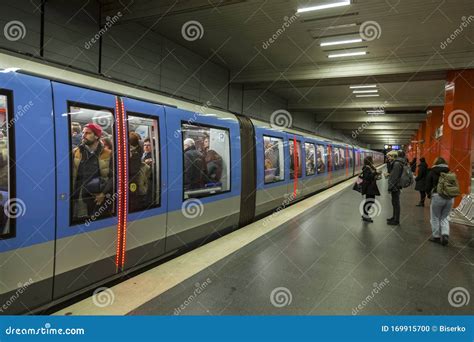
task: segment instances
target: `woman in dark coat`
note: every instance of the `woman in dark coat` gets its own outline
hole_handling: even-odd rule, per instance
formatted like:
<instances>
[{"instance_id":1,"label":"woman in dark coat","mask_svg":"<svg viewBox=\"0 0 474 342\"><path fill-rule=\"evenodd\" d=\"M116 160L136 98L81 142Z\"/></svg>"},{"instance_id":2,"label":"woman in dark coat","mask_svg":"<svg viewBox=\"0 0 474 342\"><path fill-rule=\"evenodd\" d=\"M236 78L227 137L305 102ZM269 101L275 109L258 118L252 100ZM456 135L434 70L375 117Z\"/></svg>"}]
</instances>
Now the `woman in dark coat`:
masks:
<instances>
[{"instance_id":1,"label":"woman in dark coat","mask_svg":"<svg viewBox=\"0 0 474 342\"><path fill-rule=\"evenodd\" d=\"M415 190L420 192L420 200L419 204L416 205L419 207L424 207L424 204L426 196L426 190L425 192L426 184L426 180L428 173L428 166L424 157L423 157L421 158L420 159L420 163L418 166L418 174L414 181L416 181Z\"/></svg>"},{"instance_id":2,"label":"woman in dark coat","mask_svg":"<svg viewBox=\"0 0 474 342\"><path fill-rule=\"evenodd\" d=\"M417 159L416 157L414 158L413 159L410 164L411 171L414 173L415 173L417 164Z\"/></svg>"},{"instance_id":3,"label":"woman in dark coat","mask_svg":"<svg viewBox=\"0 0 474 342\"><path fill-rule=\"evenodd\" d=\"M378 177L379 177L379 173L373 164L373 160L371 156L367 156L364 160L364 165L360 177L363 181L361 185L361 193L366 196L365 201L363 208L363 212L362 219L366 222L373 222L371 217L370 210L375 201L375 196L381 196L376 182Z\"/></svg>"}]
</instances>

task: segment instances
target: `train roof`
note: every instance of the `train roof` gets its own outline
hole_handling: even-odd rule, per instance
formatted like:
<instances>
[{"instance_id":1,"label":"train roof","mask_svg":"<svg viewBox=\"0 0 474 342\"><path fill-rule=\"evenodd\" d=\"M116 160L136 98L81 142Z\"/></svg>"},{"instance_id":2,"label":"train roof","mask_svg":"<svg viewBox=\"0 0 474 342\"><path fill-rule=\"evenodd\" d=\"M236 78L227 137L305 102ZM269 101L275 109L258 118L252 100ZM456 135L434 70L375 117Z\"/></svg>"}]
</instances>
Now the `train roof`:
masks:
<instances>
[{"instance_id":1,"label":"train roof","mask_svg":"<svg viewBox=\"0 0 474 342\"><path fill-rule=\"evenodd\" d=\"M74 69L71 70L63 69L57 66L47 64L37 59L32 59L28 60L20 57L13 53L9 54L2 52L0 54L0 69L6 69L15 70L29 74L50 79L54 81L70 84L127 97L134 98L181 109L199 113L202 115L211 115L236 120L236 114L212 107L212 103L203 104L184 99L177 97L171 97L158 91L150 89L140 88L130 85L125 82L86 72ZM273 128L269 123L251 117L253 123L265 128L297 134L306 137L337 145L346 146L353 146L358 149L369 151L368 149L303 131L290 128L280 129ZM110 83L114 83L113 92L111 92Z\"/></svg>"}]
</instances>

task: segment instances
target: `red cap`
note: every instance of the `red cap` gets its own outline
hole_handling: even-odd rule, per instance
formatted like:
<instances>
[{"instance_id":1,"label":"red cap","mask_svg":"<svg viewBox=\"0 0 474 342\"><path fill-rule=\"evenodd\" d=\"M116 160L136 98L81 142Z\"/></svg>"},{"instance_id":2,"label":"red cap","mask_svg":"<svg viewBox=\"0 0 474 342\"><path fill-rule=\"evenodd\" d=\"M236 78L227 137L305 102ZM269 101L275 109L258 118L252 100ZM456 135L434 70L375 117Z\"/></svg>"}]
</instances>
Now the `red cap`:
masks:
<instances>
[{"instance_id":1,"label":"red cap","mask_svg":"<svg viewBox=\"0 0 474 342\"><path fill-rule=\"evenodd\" d=\"M83 127L91 129L95 135L100 138L102 134L102 129L100 125L93 123L88 123Z\"/></svg>"}]
</instances>

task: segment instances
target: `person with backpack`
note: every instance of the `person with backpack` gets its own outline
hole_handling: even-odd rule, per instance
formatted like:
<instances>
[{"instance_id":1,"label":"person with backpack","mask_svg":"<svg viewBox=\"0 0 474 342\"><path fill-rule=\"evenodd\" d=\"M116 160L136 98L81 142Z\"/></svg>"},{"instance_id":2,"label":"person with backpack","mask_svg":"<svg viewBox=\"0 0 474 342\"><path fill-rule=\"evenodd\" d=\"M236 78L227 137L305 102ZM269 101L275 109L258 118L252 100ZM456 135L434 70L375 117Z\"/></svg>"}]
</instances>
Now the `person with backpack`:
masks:
<instances>
[{"instance_id":1,"label":"person with backpack","mask_svg":"<svg viewBox=\"0 0 474 342\"><path fill-rule=\"evenodd\" d=\"M371 156L365 157L363 162L364 164L360 178L362 179L361 190L361 194L366 196L364 205L363 210L362 220L366 222L372 223L373 221L369 213L371 208L375 201L375 197L380 195L376 180L380 178L380 174L377 170L373 164L373 160Z\"/></svg>"},{"instance_id":2,"label":"person with backpack","mask_svg":"<svg viewBox=\"0 0 474 342\"><path fill-rule=\"evenodd\" d=\"M398 151L397 158L393 160L388 180L388 190L391 194L393 211L393 216L386 221L388 225L400 225L400 195L402 187L406 187L405 184L401 184L402 178L407 182L409 181L404 173L411 171L409 167L406 162L403 151Z\"/></svg>"},{"instance_id":3,"label":"person with backpack","mask_svg":"<svg viewBox=\"0 0 474 342\"><path fill-rule=\"evenodd\" d=\"M448 218L454 202L454 197L458 196L460 193L459 185L455 174L451 172L445 160L441 157L437 157L432 168L427 177L426 182L426 191L431 201L430 210L432 235L429 240L430 242L440 243L445 246L448 244L449 238L449 230L450 230Z\"/></svg>"},{"instance_id":4,"label":"person with backpack","mask_svg":"<svg viewBox=\"0 0 474 342\"><path fill-rule=\"evenodd\" d=\"M420 192L420 202L415 206L420 207L424 207L424 204L426 196L426 190L425 192L426 184L426 180L428 173L428 166L424 157L420 158L420 163L418 166L418 174L416 178L415 179L416 184L415 186L415 190Z\"/></svg>"}]
</instances>

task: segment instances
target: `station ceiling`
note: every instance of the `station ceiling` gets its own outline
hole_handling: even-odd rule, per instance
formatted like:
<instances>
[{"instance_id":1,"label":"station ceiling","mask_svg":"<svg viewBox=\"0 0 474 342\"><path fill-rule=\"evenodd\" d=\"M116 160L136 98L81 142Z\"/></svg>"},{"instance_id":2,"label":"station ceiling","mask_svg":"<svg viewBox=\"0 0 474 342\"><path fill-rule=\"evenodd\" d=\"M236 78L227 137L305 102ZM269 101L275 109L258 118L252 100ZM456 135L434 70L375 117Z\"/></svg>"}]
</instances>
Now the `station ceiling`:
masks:
<instances>
[{"instance_id":1,"label":"station ceiling","mask_svg":"<svg viewBox=\"0 0 474 342\"><path fill-rule=\"evenodd\" d=\"M421 121L425 120L427 107L444 105L444 90L447 71L474 67L474 0L352 0L349 5L297 13L298 9L343 2L349 0L198 0L178 1L124 0L116 1L102 0L104 17L113 15L120 10L124 15L120 22L135 21L159 33L201 55L230 69L232 83L241 84L245 89L274 93L287 100L290 113L304 113L318 122L328 123L334 128L349 134L369 119L372 123L357 137L364 143L407 143ZM189 22L198 22L198 38L186 36L182 28ZM328 56L355 52L361 55L329 58ZM355 85L375 85L375 88L350 89ZM320 44L344 41L355 41L351 43L321 46ZM370 110L382 111L386 114L368 115ZM354 91L378 90L374 92L353 93ZM370 97L356 95L379 95Z\"/></svg>"}]
</instances>

